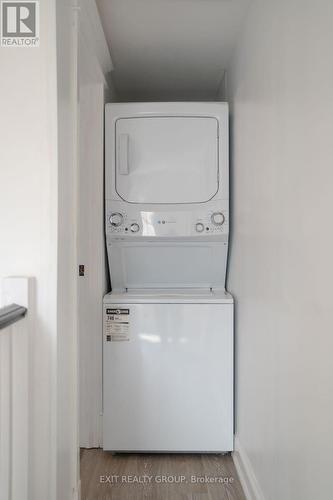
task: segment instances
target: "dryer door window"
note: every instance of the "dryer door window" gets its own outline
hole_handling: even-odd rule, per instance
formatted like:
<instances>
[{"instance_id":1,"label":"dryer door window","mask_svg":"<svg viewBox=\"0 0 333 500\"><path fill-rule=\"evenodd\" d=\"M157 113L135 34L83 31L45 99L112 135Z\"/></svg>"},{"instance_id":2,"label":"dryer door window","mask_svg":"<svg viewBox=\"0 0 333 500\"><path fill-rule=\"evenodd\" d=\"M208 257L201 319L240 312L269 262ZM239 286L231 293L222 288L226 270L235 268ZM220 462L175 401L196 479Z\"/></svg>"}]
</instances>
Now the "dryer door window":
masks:
<instances>
[{"instance_id":1,"label":"dryer door window","mask_svg":"<svg viewBox=\"0 0 333 500\"><path fill-rule=\"evenodd\" d=\"M126 201L134 203L155 203L161 204L206 202L214 197L218 190L218 121L211 117L144 117L118 119L116 123L116 171L115 176L116 190L120 197Z\"/></svg>"}]
</instances>

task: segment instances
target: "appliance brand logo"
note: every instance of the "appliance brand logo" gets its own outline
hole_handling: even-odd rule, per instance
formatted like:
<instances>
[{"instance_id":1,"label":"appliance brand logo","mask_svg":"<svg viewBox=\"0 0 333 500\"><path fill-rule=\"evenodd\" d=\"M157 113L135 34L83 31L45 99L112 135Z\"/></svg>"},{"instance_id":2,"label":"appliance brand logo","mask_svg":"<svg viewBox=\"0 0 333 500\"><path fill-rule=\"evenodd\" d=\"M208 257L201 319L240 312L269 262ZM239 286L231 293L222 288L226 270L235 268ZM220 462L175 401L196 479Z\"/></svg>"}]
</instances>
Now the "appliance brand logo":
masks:
<instances>
[{"instance_id":1,"label":"appliance brand logo","mask_svg":"<svg viewBox=\"0 0 333 500\"><path fill-rule=\"evenodd\" d=\"M113 309L107 308L106 311L107 314L110 315L129 315L129 309L117 309L111 308Z\"/></svg>"},{"instance_id":2,"label":"appliance brand logo","mask_svg":"<svg viewBox=\"0 0 333 500\"><path fill-rule=\"evenodd\" d=\"M3 0L1 3L1 47L39 47L39 1L35 1L29 0L21 2L15 2L8 0Z\"/></svg>"}]
</instances>

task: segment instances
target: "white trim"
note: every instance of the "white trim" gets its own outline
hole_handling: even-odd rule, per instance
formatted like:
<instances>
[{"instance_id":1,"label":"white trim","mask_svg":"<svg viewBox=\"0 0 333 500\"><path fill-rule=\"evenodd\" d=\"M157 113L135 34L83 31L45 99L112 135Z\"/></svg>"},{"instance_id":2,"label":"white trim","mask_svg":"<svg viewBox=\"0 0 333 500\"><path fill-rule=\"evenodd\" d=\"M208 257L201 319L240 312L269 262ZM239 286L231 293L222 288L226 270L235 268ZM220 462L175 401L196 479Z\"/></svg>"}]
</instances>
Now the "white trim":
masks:
<instances>
[{"instance_id":1,"label":"white trim","mask_svg":"<svg viewBox=\"0 0 333 500\"><path fill-rule=\"evenodd\" d=\"M105 83L109 86L109 75L113 69L113 65L109 49L105 37L95 0L78 0L79 5L80 29L80 34L83 34L87 44L94 55L102 73L105 79Z\"/></svg>"},{"instance_id":2,"label":"white trim","mask_svg":"<svg viewBox=\"0 0 333 500\"><path fill-rule=\"evenodd\" d=\"M74 489L73 494L73 500L81 500L81 480L79 480L76 488Z\"/></svg>"},{"instance_id":3,"label":"white trim","mask_svg":"<svg viewBox=\"0 0 333 500\"><path fill-rule=\"evenodd\" d=\"M4 306L14 303L24 307L29 308L29 298L31 298L31 293L30 289L33 278L27 277L18 277L15 276L3 278L2 283L2 296L1 305Z\"/></svg>"},{"instance_id":4,"label":"white trim","mask_svg":"<svg viewBox=\"0 0 333 500\"><path fill-rule=\"evenodd\" d=\"M88 273L84 279L77 277L78 294L79 298L77 315L80 334L78 350L81 369L79 369L79 437L80 445L85 448L98 447L102 444L102 430L100 413L102 409L102 346L101 342L102 328L102 298L107 290L104 260L103 215L103 173L104 101L105 87L103 81L103 76L96 59L91 51L87 52L86 39L83 35L80 39L80 48L78 84L79 88L79 108L78 112L79 138L78 144L79 166L77 218L77 264L85 264L87 269L95 268L93 274ZM93 212L100 223L91 225L91 211L86 212L87 199L93 203L96 196L98 201L94 206ZM93 235L96 241L92 252L87 234ZM90 137L88 150L86 140L88 136ZM98 265L93 264L97 257ZM95 179L92 185L89 179ZM85 217L89 217L86 224Z\"/></svg>"},{"instance_id":5,"label":"white trim","mask_svg":"<svg viewBox=\"0 0 333 500\"><path fill-rule=\"evenodd\" d=\"M235 436L235 450L232 454L233 461L235 466L242 486L244 491L245 496L247 500L266 500L260 486L255 475L252 465L248 456L244 449L241 445L238 436Z\"/></svg>"},{"instance_id":6,"label":"white trim","mask_svg":"<svg viewBox=\"0 0 333 500\"><path fill-rule=\"evenodd\" d=\"M73 230L75 242L75 268L78 269L78 205L79 167L80 169L79 160L79 65L80 27L80 17L77 9L73 21L73 76L73 99L72 103L73 107L73 190L73 205L75 225ZM74 500L81 500L80 458L79 427L79 329L78 316L79 312L78 307L79 299L78 280L77 273L75 273L75 287L73 305L75 309L74 321L75 333L73 339L74 343L73 356L72 360L73 364L74 385L75 395L75 419L73 431L75 432L75 451L73 467L75 471L75 481Z\"/></svg>"}]
</instances>

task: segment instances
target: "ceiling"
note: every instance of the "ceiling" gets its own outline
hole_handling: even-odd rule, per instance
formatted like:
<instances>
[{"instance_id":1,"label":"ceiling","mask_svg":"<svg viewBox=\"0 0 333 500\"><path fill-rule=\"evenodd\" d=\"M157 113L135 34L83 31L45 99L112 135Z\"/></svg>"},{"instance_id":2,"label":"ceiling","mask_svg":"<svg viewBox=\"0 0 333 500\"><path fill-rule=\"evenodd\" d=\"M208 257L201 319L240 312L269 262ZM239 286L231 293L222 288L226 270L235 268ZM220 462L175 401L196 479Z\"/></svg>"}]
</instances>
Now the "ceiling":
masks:
<instances>
[{"instance_id":1,"label":"ceiling","mask_svg":"<svg viewBox=\"0 0 333 500\"><path fill-rule=\"evenodd\" d=\"M249 0L96 0L106 38L109 46L114 67L113 80L121 100L198 100L215 99L223 81L224 71L240 30L242 21L247 10Z\"/></svg>"}]
</instances>

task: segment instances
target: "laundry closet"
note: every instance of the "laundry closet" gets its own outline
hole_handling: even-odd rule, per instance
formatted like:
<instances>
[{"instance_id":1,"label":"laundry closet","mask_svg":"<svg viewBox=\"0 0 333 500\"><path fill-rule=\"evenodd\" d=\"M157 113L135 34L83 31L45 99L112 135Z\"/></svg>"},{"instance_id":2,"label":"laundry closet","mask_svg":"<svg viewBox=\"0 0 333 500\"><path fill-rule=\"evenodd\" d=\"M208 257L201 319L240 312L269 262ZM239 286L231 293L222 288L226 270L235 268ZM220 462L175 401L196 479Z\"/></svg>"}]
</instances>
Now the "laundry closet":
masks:
<instances>
[{"instance_id":1,"label":"laundry closet","mask_svg":"<svg viewBox=\"0 0 333 500\"><path fill-rule=\"evenodd\" d=\"M333 8L331 2L239 0L81 0L78 47L78 190L77 209L79 380L79 439L81 448L100 448L113 453L231 453L248 498L294 499L329 498L331 486L322 479L318 458L326 478L330 478L330 456L324 436L331 435L332 405L322 410L329 379L331 315L329 267L327 263L331 252L328 215L331 211L330 175L333 72L331 62ZM311 470L317 481L304 481L304 470Z\"/></svg>"},{"instance_id":2,"label":"laundry closet","mask_svg":"<svg viewBox=\"0 0 333 500\"><path fill-rule=\"evenodd\" d=\"M229 107L225 99L226 69L210 60L198 64L193 56L203 47L195 32L201 14L207 19L205 44L216 48L217 41L227 60L231 44L243 20L246 2L239 2L227 7L224 24L234 23L233 30L227 35L210 34L215 13L221 12L221 6L211 3L208 11L203 2L180 2L178 6L162 2L143 2L137 23L133 16L138 7L138 2L101 2L93 14L100 19L99 35L111 57L112 71L105 76L95 74L87 37L81 36L79 48L80 96L80 201L79 257L82 273L79 283L80 377L80 438L82 447L100 447L115 452L229 452L233 450L234 408L234 359L233 298L226 290L230 222L229 183ZM174 53L169 70L162 62L166 56L165 37L180 36L180 25L173 26L171 22L179 8L190 24L183 34L194 46L189 50L190 62ZM146 54L141 54L141 64L147 64L146 75L137 64L128 60L131 39L143 44L149 42ZM150 6L155 11L156 21L161 24L163 15L170 17L170 27L157 34L148 19ZM160 62L149 61L155 49L142 30L147 26L159 47ZM175 40L171 52L183 44L181 39ZM150 83L145 77L152 72L156 75Z\"/></svg>"}]
</instances>

